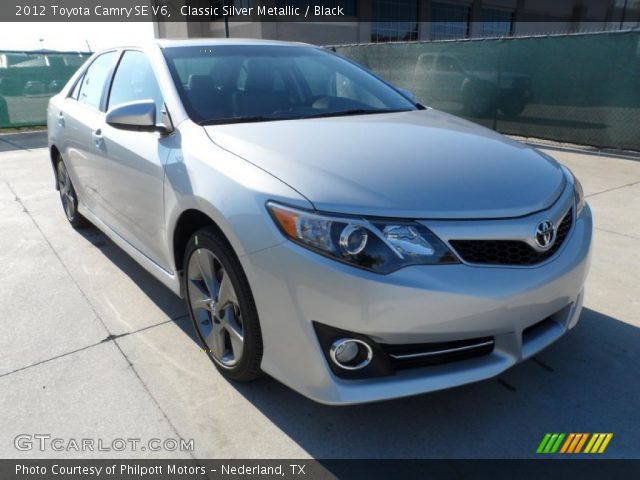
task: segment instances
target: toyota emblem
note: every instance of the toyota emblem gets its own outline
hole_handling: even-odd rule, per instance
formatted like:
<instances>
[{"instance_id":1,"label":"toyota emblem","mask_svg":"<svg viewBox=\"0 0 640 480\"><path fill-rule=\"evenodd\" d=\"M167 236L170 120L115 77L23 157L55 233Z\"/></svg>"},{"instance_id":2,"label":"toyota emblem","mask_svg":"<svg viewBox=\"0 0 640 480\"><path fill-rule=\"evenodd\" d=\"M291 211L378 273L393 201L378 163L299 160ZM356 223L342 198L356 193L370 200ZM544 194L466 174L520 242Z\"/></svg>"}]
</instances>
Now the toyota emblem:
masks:
<instances>
[{"instance_id":1,"label":"toyota emblem","mask_svg":"<svg viewBox=\"0 0 640 480\"><path fill-rule=\"evenodd\" d=\"M536 244L543 250L549 249L554 244L556 237L556 231L554 227L553 222L549 220L546 220L539 223L536 228L535 237Z\"/></svg>"}]
</instances>

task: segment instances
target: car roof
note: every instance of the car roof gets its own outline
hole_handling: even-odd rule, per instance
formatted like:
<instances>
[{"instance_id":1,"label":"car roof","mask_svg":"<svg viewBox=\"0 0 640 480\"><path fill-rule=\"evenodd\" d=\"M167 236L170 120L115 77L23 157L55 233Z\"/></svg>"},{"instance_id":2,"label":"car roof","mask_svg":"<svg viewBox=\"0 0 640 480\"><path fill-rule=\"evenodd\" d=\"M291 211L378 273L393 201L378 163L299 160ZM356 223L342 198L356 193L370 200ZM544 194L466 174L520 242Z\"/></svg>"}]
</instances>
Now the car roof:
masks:
<instances>
[{"instance_id":1,"label":"car roof","mask_svg":"<svg viewBox=\"0 0 640 480\"><path fill-rule=\"evenodd\" d=\"M295 42L288 42L272 40L237 38L230 39L224 38L199 38L197 39L182 39L178 40L170 39L159 39L155 40L155 43L162 48L169 48L187 46L219 46L224 45L247 46L258 46L262 45L267 46L286 46L309 47L314 45Z\"/></svg>"}]
</instances>

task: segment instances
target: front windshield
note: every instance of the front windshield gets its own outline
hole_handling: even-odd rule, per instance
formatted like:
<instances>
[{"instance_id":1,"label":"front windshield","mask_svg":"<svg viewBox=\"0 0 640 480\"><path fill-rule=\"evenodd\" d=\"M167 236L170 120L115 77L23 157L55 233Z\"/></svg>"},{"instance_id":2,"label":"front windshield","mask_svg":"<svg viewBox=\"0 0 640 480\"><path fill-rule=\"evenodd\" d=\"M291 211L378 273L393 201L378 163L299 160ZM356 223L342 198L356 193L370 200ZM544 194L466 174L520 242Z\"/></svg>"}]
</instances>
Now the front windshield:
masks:
<instances>
[{"instance_id":1,"label":"front windshield","mask_svg":"<svg viewBox=\"0 0 640 480\"><path fill-rule=\"evenodd\" d=\"M263 121L416 110L416 106L402 95L371 74L334 54L314 47L255 45L218 45L212 46L190 46L165 48L163 52L184 105L191 119L202 125L230 123L248 121Z\"/></svg>"}]
</instances>

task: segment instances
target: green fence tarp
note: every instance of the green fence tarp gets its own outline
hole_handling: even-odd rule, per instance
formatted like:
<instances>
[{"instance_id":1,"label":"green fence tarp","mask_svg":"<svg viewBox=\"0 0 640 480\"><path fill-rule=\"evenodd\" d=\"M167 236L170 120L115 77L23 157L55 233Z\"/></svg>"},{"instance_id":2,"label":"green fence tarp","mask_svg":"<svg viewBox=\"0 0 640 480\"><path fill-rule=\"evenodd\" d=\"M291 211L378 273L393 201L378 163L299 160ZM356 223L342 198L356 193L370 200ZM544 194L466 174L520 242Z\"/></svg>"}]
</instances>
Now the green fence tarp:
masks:
<instances>
[{"instance_id":1,"label":"green fence tarp","mask_svg":"<svg viewBox=\"0 0 640 480\"><path fill-rule=\"evenodd\" d=\"M90 53L27 52L5 51L0 51L0 127L18 127L44 125L46 121L46 109L49 98L58 92L65 85L68 80L90 55Z\"/></svg>"},{"instance_id":2,"label":"green fence tarp","mask_svg":"<svg viewBox=\"0 0 640 480\"><path fill-rule=\"evenodd\" d=\"M471 120L504 133L602 147L640 150L640 31L630 31L558 36L498 39L353 45L335 47L338 53L367 67L395 85L411 90L422 103Z\"/></svg>"},{"instance_id":3,"label":"green fence tarp","mask_svg":"<svg viewBox=\"0 0 640 480\"><path fill-rule=\"evenodd\" d=\"M362 64L397 86L411 90L422 103L469 119L504 133L601 147L640 150L640 31L632 31L545 37L353 45L336 47L337 52ZM45 125L47 100L59 90L86 59L88 53L0 52L0 127Z\"/></svg>"}]
</instances>

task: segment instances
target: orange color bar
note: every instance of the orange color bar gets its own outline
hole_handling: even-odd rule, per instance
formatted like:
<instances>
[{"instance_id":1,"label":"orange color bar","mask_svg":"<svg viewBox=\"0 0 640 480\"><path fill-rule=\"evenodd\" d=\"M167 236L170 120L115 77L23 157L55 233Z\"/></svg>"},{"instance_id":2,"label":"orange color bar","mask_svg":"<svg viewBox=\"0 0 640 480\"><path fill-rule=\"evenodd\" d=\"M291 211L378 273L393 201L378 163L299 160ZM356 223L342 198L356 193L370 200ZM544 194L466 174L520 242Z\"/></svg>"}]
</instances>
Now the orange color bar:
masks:
<instances>
[{"instance_id":1,"label":"orange color bar","mask_svg":"<svg viewBox=\"0 0 640 480\"><path fill-rule=\"evenodd\" d=\"M567 439L563 445L560 451L561 454L566 452L570 444L573 440L576 434L572 433L570 433Z\"/></svg>"},{"instance_id":2,"label":"orange color bar","mask_svg":"<svg viewBox=\"0 0 640 480\"><path fill-rule=\"evenodd\" d=\"M584 444L589 436L589 435L585 433L586 434L582 434L582 437L577 446L574 453L580 453Z\"/></svg>"},{"instance_id":3,"label":"orange color bar","mask_svg":"<svg viewBox=\"0 0 640 480\"><path fill-rule=\"evenodd\" d=\"M576 434L574 439L567 452L568 453L573 453L576 446L580 439L583 434Z\"/></svg>"}]
</instances>

